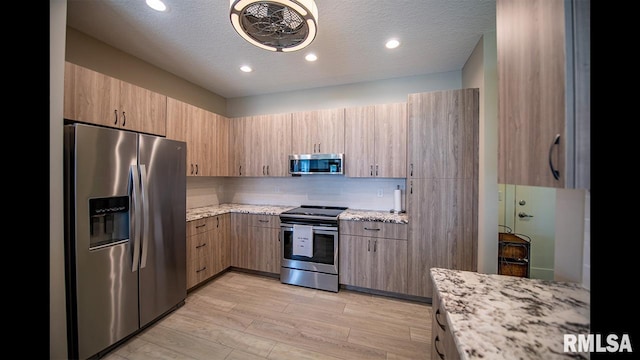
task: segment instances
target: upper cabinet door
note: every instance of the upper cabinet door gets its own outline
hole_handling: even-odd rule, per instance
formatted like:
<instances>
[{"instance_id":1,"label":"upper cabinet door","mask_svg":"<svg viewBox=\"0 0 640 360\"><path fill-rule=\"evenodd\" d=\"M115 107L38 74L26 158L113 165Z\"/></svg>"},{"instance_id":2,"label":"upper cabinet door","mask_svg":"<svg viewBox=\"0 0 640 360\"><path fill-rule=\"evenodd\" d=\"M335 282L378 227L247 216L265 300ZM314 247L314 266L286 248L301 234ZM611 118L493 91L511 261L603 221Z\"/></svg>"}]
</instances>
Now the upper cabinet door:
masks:
<instances>
[{"instance_id":1,"label":"upper cabinet door","mask_svg":"<svg viewBox=\"0 0 640 360\"><path fill-rule=\"evenodd\" d=\"M409 94L408 111L408 132L407 177L412 178L472 178L477 165L478 131L479 89L460 89L413 94Z\"/></svg>"},{"instance_id":2,"label":"upper cabinet door","mask_svg":"<svg viewBox=\"0 0 640 360\"><path fill-rule=\"evenodd\" d=\"M65 63L64 86L64 118L78 121L113 127L118 127L119 119L121 115L118 111L120 94L119 80L74 64L67 62Z\"/></svg>"},{"instance_id":3,"label":"upper cabinet door","mask_svg":"<svg viewBox=\"0 0 640 360\"><path fill-rule=\"evenodd\" d=\"M351 177L373 177L406 178L407 103L385 104L345 108L345 156L346 160L345 175Z\"/></svg>"},{"instance_id":4,"label":"upper cabinet door","mask_svg":"<svg viewBox=\"0 0 640 360\"><path fill-rule=\"evenodd\" d=\"M374 138L375 150L375 157L374 172L378 177L399 178L405 178L407 175L406 169L407 147L407 103L404 102L400 103L375 105L375 134Z\"/></svg>"},{"instance_id":5,"label":"upper cabinet door","mask_svg":"<svg viewBox=\"0 0 640 360\"><path fill-rule=\"evenodd\" d=\"M345 127L345 108L339 108L337 109L317 110L293 113L292 122L292 153L297 154L326 153L345 153L345 139L344 135Z\"/></svg>"},{"instance_id":6,"label":"upper cabinet door","mask_svg":"<svg viewBox=\"0 0 640 360\"><path fill-rule=\"evenodd\" d=\"M65 62L64 108L64 118L71 120L124 129L150 134L166 136L166 96L105 75L71 63Z\"/></svg>"},{"instance_id":7,"label":"upper cabinet door","mask_svg":"<svg viewBox=\"0 0 640 360\"><path fill-rule=\"evenodd\" d=\"M120 107L122 114L122 120L119 127L139 132L164 136L166 135L166 96L120 80Z\"/></svg>"},{"instance_id":8,"label":"upper cabinet door","mask_svg":"<svg viewBox=\"0 0 640 360\"><path fill-rule=\"evenodd\" d=\"M499 133L499 168L498 183L562 188L588 186L589 171L579 171L588 166L590 149L588 129L589 113L582 110L589 108L589 53L588 49L589 39L581 34L589 32L588 21L589 12L575 11L589 6L589 1L562 1L530 0L526 1L498 0L496 4L496 30L497 42Z\"/></svg>"},{"instance_id":9,"label":"upper cabinet door","mask_svg":"<svg viewBox=\"0 0 640 360\"><path fill-rule=\"evenodd\" d=\"M345 159L345 175L351 177L371 177L375 176L374 168L375 160L375 106L363 106L361 107L350 107L345 109Z\"/></svg>"}]
</instances>

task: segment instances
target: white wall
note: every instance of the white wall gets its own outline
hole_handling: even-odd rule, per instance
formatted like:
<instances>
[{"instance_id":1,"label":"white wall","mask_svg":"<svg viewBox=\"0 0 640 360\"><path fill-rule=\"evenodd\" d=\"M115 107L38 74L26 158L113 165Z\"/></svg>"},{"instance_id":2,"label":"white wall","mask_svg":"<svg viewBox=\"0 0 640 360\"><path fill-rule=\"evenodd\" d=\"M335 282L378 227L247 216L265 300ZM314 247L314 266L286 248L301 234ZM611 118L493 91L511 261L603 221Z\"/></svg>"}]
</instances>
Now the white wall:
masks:
<instances>
[{"instance_id":1,"label":"white wall","mask_svg":"<svg viewBox=\"0 0 640 360\"><path fill-rule=\"evenodd\" d=\"M583 259L582 263L583 265L582 276L582 286L587 289L590 289L590 223L590 191L585 191L584 229L583 255Z\"/></svg>"},{"instance_id":2,"label":"white wall","mask_svg":"<svg viewBox=\"0 0 640 360\"><path fill-rule=\"evenodd\" d=\"M322 109L400 102L407 101L407 94L440 90L457 89L461 87L461 75L460 71L448 72L367 82L297 91L257 96L227 99L227 117L235 117L265 114L271 114Z\"/></svg>"},{"instance_id":3,"label":"white wall","mask_svg":"<svg viewBox=\"0 0 640 360\"><path fill-rule=\"evenodd\" d=\"M353 209L362 209L388 211L393 208L393 191L399 186L402 191L402 208L405 209L406 199L406 179L377 178L373 179L366 178L351 178L340 175L307 175L299 177L271 177L267 178L249 177L213 178L215 177L187 178L187 208L191 208L228 203L267 205L285 205L298 206L303 204L333 206L346 206Z\"/></svg>"},{"instance_id":4,"label":"white wall","mask_svg":"<svg viewBox=\"0 0 640 360\"><path fill-rule=\"evenodd\" d=\"M554 280L559 281L566 281L579 283L583 283L584 252L583 246L585 243L584 235L588 233L585 226L585 190L565 189L558 189L556 192L556 221L554 273Z\"/></svg>"},{"instance_id":5,"label":"white wall","mask_svg":"<svg viewBox=\"0 0 640 360\"><path fill-rule=\"evenodd\" d=\"M49 222L50 229L49 236L49 349L50 359L67 359L67 354L65 281L64 276L64 223L63 214L64 210L63 193L63 107L65 44L65 36L67 5L66 0L50 0L50 121L49 125L50 143L50 158L49 175L50 179Z\"/></svg>"},{"instance_id":6,"label":"white wall","mask_svg":"<svg viewBox=\"0 0 640 360\"><path fill-rule=\"evenodd\" d=\"M498 219L497 148L498 138L497 125L497 62L496 31L483 34L462 70L462 88L479 88L479 150L478 199L478 272L485 273L497 273L498 231L496 226Z\"/></svg>"}]
</instances>

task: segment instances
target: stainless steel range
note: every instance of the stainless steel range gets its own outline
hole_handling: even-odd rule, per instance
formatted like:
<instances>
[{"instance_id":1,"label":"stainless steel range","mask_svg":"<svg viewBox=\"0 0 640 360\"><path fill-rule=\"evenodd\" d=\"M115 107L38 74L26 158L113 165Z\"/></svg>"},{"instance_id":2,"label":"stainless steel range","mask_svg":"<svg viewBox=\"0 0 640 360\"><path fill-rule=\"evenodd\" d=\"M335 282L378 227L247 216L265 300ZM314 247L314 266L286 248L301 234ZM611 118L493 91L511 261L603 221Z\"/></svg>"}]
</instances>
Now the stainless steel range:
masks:
<instances>
[{"instance_id":1,"label":"stainless steel range","mask_svg":"<svg viewBox=\"0 0 640 360\"><path fill-rule=\"evenodd\" d=\"M280 236L282 247L282 256L280 280L284 283L336 292L338 291L338 273L339 245L338 216L348 208L342 207L302 205L302 206L284 212L280 214L281 228Z\"/></svg>"}]
</instances>

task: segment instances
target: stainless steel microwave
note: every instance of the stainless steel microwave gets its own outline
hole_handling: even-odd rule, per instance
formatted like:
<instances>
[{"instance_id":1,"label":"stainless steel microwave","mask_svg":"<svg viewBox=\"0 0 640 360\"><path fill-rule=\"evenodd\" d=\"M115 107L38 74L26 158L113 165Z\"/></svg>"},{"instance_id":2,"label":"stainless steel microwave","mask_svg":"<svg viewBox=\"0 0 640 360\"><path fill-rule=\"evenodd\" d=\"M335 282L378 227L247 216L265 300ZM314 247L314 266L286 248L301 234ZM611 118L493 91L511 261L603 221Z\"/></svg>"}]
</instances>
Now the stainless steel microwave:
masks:
<instances>
[{"instance_id":1,"label":"stainless steel microwave","mask_svg":"<svg viewBox=\"0 0 640 360\"><path fill-rule=\"evenodd\" d=\"M344 174L344 155L342 152L337 154L299 154L289 155L289 173L293 175L318 174L335 174L337 175Z\"/></svg>"}]
</instances>

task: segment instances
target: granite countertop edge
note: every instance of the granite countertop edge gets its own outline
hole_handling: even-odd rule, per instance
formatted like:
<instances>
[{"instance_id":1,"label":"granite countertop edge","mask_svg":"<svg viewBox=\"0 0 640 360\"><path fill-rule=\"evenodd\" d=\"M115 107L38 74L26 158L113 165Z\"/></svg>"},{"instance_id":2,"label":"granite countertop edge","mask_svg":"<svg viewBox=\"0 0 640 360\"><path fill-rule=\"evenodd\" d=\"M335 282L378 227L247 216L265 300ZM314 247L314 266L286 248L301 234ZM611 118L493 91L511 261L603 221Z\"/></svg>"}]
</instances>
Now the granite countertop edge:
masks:
<instances>
[{"instance_id":1,"label":"granite countertop edge","mask_svg":"<svg viewBox=\"0 0 640 360\"><path fill-rule=\"evenodd\" d=\"M287 205L270 205L248 204L237 204L232 203L228 204L222 204L191 208L186 210L186 221L193 221L208 217L221 215L228 213L241 213L261 215L279 215L283 212L298 207ZM371 221L404 224L408 224L408 215L405 213L398 214L386 211L359 209L348 209L339 215L339 220L356 221Z\"/></svg>"},{"instance_id":2,"label":"granite countertop edge","mask_svg":"<svg viewBox=\"0 0 640 360\"><path fill-rule=\"evenodd\" d=\"M575 283L533 279L494 274L485 274L469 271L433 268L430 270L434 288L440 295L441 308L445 311L448 323L461 359L514 358L541 359L566 359L570 353L563 353L563 335L588 333L590 324L590 291ZM572 353L578 358L584 354Z\"/></svg>"}]
</instances>

